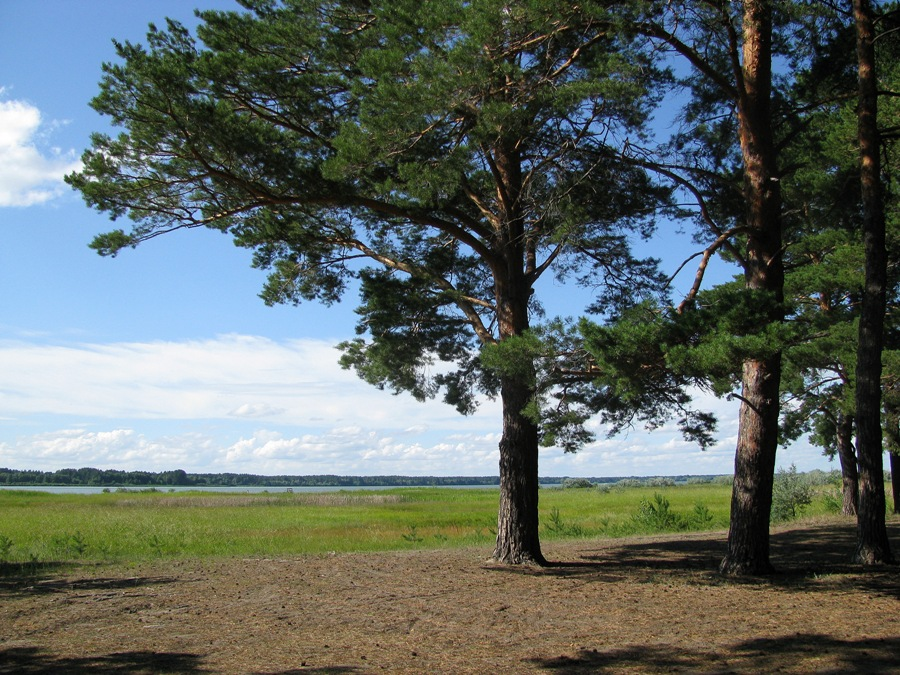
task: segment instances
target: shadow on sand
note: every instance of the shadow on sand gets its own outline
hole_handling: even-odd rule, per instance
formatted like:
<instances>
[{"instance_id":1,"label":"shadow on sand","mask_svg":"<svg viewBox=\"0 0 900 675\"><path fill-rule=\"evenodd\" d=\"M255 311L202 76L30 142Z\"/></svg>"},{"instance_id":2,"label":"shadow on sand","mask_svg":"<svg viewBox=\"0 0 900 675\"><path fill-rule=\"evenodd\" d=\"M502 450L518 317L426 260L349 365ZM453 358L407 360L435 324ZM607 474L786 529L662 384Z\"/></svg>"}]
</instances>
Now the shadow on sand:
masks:
<instances>
[{"instance_id":1,"label":"shadow on sand","mask_svg":"<svg viewBox=\"0 0 900 675\"><path fill-rule=\"evenodd\" d=\"M644 540L604 540L599 548L592 549L589 541L578 560L554 562L545 567L490 566L494 571L516 574L577 577L587 582L604 582L630 580L664 582L678 576L689 579L694 584L722 585L727 584L784 587L801 592L807 586L822 590L823 586L831 588L851 587L872 593L900 599L900 565L867 567L850 562L856 543L855 526L849 522L841 525L814 525L774 532L771 536L771 559L777 571L768 576L724 577L718 573L718 566L724 554L726 536L724 532L688 534ZM889 535L892 541L900 540L900 520L888 523Z\"/></svg>"},{"instance_id":2,"label":"shadow on sand","mask_svg":"<svg viewBox=\"0 0 900 675\"><path fill-rule=\"evenodd\" d=\"M131 674L184 673L203 673L212 672L201 667L201 658L195 654L163 652L159 653L145 651L123 652L100 656L72 657L61 657L55 656L40 648L32 647L22 647L0 650L0 673L14 673L22 675L49 675L91 673Z\"/></svg>"},{"instance_id":3,"label":"shadow on sand","mask_svg":"<svg viewBox=\"0 0 900 675\"><path fill-rule=\"evenodd\" d=\"M897 656L900 652L900 638L877 640L842 640L826 636L797 634L789 637L755 639L741 642L729 648L719 648L714 652L685 649L674 645L661 645L633 646L621 649L583 651L575 656L531 660L532 664L549 671L565 674L632 672L653 673L689 672L702 673L747 672L765 673L782 672L814 672L824 675L863 674L876 675L897 672ZM821 658L825 663L816 663Z\"/></svg>"},{"instance_id":4,"label":"shadow on sand","mask_svg":"<svg viewBox=\"0 0 900 675\"><path fill-rule=\"evenodd\" d=\"M7 596L19 596L66 592L77 590L122 590L162 584L175 583L179 580L174 577L144 577L108 578L86 577L80 578L52 576L47 573L62 570L72 573L73 565L60 565L56 566L44 565L39 571L29 570L25 573L16 573L0 575L0 598Z\"/></svg>"}]
</instances>

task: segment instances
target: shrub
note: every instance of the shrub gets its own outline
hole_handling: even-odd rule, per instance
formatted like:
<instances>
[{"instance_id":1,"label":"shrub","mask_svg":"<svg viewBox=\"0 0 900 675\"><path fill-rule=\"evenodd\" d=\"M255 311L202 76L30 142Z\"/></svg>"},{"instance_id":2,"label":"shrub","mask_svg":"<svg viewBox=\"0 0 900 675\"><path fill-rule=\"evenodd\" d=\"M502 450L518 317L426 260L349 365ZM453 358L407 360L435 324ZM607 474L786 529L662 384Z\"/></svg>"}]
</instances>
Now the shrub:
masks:
<instances>
[{"instance_id":1,"label":"shrub","mask_svg":"<svg viewBox=\"0 0 900 675\"><path fill-rule=\"evenodd\" d=\"M13 541L7 536L0 533L0 562L5 562L8 560L10 552L13 546Z\"/></svg>"},{"instance_id":2,"label":"shrub","mask_svg":"<svg viewBox=\"0 0 900 675\"><path fill-rule=\"evenodd\" d=\"M566 523L563 519L558 508L554 506L550 512L548 520L545 526L549 532L557 535L571 537L582 537L586 534L584 528L577 524Z\"/></svg>"},{"instance_id":3,"label":"shrub","mask_svg":"<svg viewBox=\"0 0 900 675\"><path fill-rule=\"evenodd\" d=\"M595 484L584 478L567 478L562 481L561 487L564 489L576 489L593 488Z\"/></svg>"},{"instance_id":4,"label":"shrub","mask_svg":"<svg viewBox=\"0 0 900 675\"><path fill-rule=\"evenodd\" d=\"M638 513L633 516L634 521L639 525L655 531L666 531L680 528L680 519L671 509L669 500L659 493L654 493L653 501L642 499L640 503Z\"/></svg>"},{"instance_id":5,"label":"shrub","mask_svg":"<svg viewBox=\"0 0 900 675\"><path fill-rule=\"evenodd\" d=\"M797 472L796 466L792 464L787 471L780 468L774 479L772 509L772 521L783 521L792 520L798 517L806 506L810 505L812 501L812 489L805 477Z\"/></svg>"},{"instance_id":6,"label":"shrub","mask_svg":"<svg viewBox=\"0 0 900 675\"><path fill-rule=\"evenodd\" d=\"M714 519L712 514L706 505L701 502L697 502L694 506L693 510L688 519L687 524L689 528L698 529L703 529L710 526Z\"/></svg>"},{"instance_id":7,"label":"shrub","mask_svg":"<svg viewBox=\"0 0 900 675\"><path fill-rule=\"evenodd\" d=\"M838 514L843 512L843 496L840 489L831 489L826 491L822 494L822 498L825 509L829 512Z\"/></svg>"},{"instance_id":8,"label":"shrub","mask_svg":"<svg viewBox=\"0 0 900 675\"><path fill-rule=\"evenodd\" d=\"M654 477L649 479L646 483L648 487L674 487L676 484L674 480L670 478L664 477Z\"/></svg>"},{"instance_id":9,"label":"shrub","mask_svg":"<svg viewBox=\"0 0 900 675\"><path fill-rule=\"evenodd\" d=\"M83 556L87 549L87 545L82 534L77 531L72 534L67 534L57 535L51 538L51 547L57 554L69 558L79 558Z\"/></svg>"},{"instance_id":10,"label":"shrub","mask_svg":"<svg viewBox=\"0 0 900 675\"><path fill-rule=\"evenodd\" d=\"M423 541L423 537L418 534L417 527L416 525L408 525L407 529L407 533L401 535L403 540L412 543L417 543Z\"/></svg>"}]
</instances>

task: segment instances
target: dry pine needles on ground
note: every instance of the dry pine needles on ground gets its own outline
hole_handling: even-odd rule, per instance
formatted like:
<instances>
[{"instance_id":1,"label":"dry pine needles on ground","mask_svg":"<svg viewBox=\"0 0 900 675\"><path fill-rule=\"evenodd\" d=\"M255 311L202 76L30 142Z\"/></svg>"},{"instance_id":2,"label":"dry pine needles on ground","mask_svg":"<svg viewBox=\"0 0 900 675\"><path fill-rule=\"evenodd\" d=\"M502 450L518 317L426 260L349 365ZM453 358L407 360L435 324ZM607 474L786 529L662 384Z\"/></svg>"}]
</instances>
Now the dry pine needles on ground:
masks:
<instances>
[{"instance_id":1,"label":"dry pine needles on ground","mask_svg":"<svg viewBox=\"0 0 900 675\"><path fill-rule=\"evenodd\" d=\"M865 569L848 564L856 536L851 523L837 521L799 524L773 532L773 560L782 572L770 578L724 579L715 572L724 544L724 532L548 544L546 554L559 563L549 568L510 568L485 563L486 550L464 549L266 559L226 559L161 562L133 567L81 568L61 574L0 578L0 672L235 673L522 673L642 673L687 672L884 673L900 671L900 568ZM900 520L889 523L893 542L900 536Z\"/></svg>"}]
</instances>

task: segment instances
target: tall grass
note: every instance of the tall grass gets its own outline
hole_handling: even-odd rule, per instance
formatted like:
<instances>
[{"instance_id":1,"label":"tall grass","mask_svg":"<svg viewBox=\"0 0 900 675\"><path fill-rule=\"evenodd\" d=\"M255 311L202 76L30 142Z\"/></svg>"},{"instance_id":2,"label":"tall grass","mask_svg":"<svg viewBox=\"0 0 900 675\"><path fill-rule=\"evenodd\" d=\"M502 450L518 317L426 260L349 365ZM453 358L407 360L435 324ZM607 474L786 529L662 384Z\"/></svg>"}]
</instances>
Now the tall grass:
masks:
<instances>
[{"instance_id":1,"label":"tall grass","mask_svg":"<svg viewBox=\"0 0 900 675\"><path fill-rule=\"evenodd\" d=\"M339 552L491 545L495 537L498 489L399 488L387 490L316 493L215 493L211 492L67 494L0 490L0 562L118 561L215 556L278 556ZM579 537L617 536L671 530L727 528L730 486L709 484L652 488L574 489L542 489L540 497L541 537L546 540Z\"/></svg>"}]
</instances>

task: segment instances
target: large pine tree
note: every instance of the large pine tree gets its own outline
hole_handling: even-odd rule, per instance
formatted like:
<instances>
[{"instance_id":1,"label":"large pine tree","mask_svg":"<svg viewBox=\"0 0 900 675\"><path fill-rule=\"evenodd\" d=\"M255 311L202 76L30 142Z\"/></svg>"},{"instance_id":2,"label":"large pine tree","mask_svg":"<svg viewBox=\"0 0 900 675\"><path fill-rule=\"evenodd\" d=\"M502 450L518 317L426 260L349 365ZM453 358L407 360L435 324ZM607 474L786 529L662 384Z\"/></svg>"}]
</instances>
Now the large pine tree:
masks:
<instances>
[{"instance_id":1,"label":"large pine tree","mask_svg":"<svg viewBox=\"0 0 900 675\"><path fill-rule=\"evenodd\" d=\"M361 288L359 338L345 344L343 362L373 384L423 397L439 394L465 412L472 411L478 394L499 394L504 406L500 461L501 493L495 559L508 563L543 562L538 535L538 448L541 420L535 413L536 380L534 356L526 349L511 349L505 363L485 369L481 349L528 337L539 304L534 291L542 276L574 274L620 300L654 288L652 264L634 260L628 247L636 232L646 235L659 193L642 171L617 162L618 144L639 138L651 102L647 87L654 70L649 56L633 49L604 2L577 6L545 0L392 0L384 2L285 0L245 0L246 12L203 12L196 39L178 23L149 32L147 46L119 44L120 62L108 65L94 107L124 129L119 137L95 136L82 172L69 179L91 205L116 217L128 215L135 226L97 237L93 246L106 255L180 228L208 227L230 233L237 244L255 250L255 264L272 272L262 297L268 302L335 301L352 282ZM456 364L448 370L430 368L435 359Z\"/></svg>"}]
</instances>

